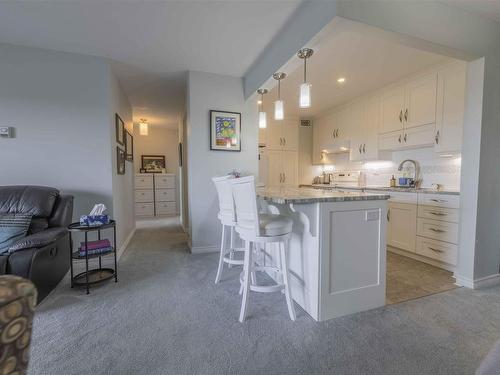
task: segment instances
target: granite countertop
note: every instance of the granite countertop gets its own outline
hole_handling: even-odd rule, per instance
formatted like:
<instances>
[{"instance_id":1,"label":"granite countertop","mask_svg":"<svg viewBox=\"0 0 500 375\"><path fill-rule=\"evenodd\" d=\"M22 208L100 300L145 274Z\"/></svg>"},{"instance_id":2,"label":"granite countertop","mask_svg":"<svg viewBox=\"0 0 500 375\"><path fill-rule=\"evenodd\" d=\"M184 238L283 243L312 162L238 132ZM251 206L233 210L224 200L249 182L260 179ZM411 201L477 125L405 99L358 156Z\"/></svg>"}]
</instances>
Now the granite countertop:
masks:
<instances>
[{"instance_id":1,"label":"granite countertop","mask_svg":"<svg viewBox=\"0 0 500 375\"><path fill-rule=\"evenodd\" d=\"M257 195L261 198L267 201L278 204L291 204L289 203L302 204L324 202L364 201L365 200L386 200L390 198L390 196L386 194L375 194L360 192L344 192L325 190L309 187L310 188L304 187L300 188L261 188L257 189Z\"/></svg>"},{"instance_id":2,"label":"granite countertop","mask_svg":"<svg viewBox=\"0 0 500 375\"><path fill-rule=\"evenodd\" d=\"M323 184L314 184L310 185L300 185L306 187L329 190L334 189L348 189L364 191L367 190L376 190L392 192L403 192L414 193L435 194L456 195L460 195L460 192L456 190L448 190L444 189L438 190L430 188L414 188L398 187L376 186L354 187L345 187L333 185Z\"/></svg>"}]
</instances>

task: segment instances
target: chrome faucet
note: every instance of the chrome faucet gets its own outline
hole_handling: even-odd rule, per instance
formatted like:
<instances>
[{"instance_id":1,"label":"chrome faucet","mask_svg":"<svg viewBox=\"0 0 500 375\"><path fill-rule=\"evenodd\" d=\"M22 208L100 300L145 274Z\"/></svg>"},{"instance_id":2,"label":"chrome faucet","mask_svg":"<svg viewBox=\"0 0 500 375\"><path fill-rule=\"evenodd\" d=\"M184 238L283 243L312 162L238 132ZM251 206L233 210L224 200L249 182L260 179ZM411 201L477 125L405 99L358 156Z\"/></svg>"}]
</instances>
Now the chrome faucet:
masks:
<instances>
[{"instance_id":1,"label":"chrome faucet","mask_svg":"<svg viewBox=\"0 0 500 375\"><path fill-rule=\"evenodd\" d=\"M411 187L418 187L419 181L418 176L419 178L419 166L417 161L410 159L405 159L399 164L398 171L402 171L403 167L403 165L407 162L412 163L414 166L414 171L413 186Z\"/></svg>"}]
</instances>

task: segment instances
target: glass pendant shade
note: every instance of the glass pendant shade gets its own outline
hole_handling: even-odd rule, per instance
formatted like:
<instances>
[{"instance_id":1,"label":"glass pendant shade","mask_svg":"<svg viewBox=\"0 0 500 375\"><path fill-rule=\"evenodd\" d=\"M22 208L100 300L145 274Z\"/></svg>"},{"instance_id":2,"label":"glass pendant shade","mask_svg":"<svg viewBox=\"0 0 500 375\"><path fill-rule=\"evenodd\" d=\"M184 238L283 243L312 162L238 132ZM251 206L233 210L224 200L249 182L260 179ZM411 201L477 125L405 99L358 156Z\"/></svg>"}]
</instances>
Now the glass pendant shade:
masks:
<instances>
[{"instance_id":1,"label":"glass pendant shade","mask_svg":"<svg viewBox=\"0 0 500 375\"><path fill-rule=\"evenodd\" d=\"M300 97L299 104L300 108L309 108L311 105L311 85L308 83L304 83L300 85Z\"/></svg>"},{"instance_id":2,"label":"glass pendant shade","mask_svg":"<svg viewBox=\"0 0 500 375\"><path fill-rule=\"evenodd\" d=\"M262 111L260 111L259 114L259 128L263 128L261 129L267 128L267 119L266 112Z\"/></svg>"},{"instance_id":3,"label":"glass pendant shade","mask_svg":"<svg viewBox=\"0 0 500 375\"><path fill-rule=\"evenodd\" d=\"M283 120L284 118L284 105L283 100L276 100L274 104L274 116L275 120Z\"/></svg>"},{"instance_id":4,"label":"glass pendant shade","mask_svg":"<svg viewBox=\"0 0 500 375\"><path fill-rule=\"evenodd\" d=\"M149 132L148 131L148 124L144 122L140 122L139 125L139 131L141 136L147 136Z\"/></svg>"}]
</instances>

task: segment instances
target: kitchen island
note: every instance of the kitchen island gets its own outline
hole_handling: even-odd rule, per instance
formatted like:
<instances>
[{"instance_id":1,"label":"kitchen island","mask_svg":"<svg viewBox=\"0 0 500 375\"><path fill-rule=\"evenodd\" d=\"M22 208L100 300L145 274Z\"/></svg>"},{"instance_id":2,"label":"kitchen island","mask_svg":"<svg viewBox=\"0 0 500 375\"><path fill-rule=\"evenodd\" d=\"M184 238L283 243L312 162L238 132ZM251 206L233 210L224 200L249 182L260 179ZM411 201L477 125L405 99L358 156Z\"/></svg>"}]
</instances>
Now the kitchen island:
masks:
<instances>
[{"instance_id":1,"label":"kitchen island","mask_svg":"<svg viewBox=\"0 0 500 375\"><path fill-rule=\"evenodd\" d=\"M291 286L293 299L315 320L322 321L344 315L379 307L385 305L386 243L386 234L387 194L370 194L362 192L342 192L305 188L261 188L257 192L264 210L285 215L293 220L293 230L289 248L289 268L291 272ZM259 261L267 265L278 265L277 250L270 244L264 251ZM269 275L276 279L278 275Z\"/></svg>"}]
</instances>

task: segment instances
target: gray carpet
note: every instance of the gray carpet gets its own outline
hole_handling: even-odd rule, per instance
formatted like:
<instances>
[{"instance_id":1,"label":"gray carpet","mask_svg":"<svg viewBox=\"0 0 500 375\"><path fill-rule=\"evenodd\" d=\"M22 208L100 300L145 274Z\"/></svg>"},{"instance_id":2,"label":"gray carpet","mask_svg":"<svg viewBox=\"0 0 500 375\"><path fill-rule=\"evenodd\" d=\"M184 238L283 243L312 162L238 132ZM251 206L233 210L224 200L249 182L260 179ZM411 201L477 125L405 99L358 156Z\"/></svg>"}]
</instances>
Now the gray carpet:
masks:
<instances>
[{"instance_id":1,"label":"gray carpet","mask_svg":"<svg viewBox=\"0 0 500 375\"><path fill-rule=\"evenodd\" d=\"M237 322L240 303L236 268L225 274L223 282L217 286L213 283L217 261L217 254L191 255L187 252L185 238L177 225L162 228L139 229L120 262L119 284L111 282L93 289L88 297L83 290L70 290L67 282L63 282L38 308L35 318L29 374L176 374L385 374L473 374L481 359L500 336L500 287L477 292L462 288L321 323L316 323L297 306L298 320L294 323L288 319L285 300L282 294L250 294L249 320L244 325Z\"/></svg>"}]
</instances>

